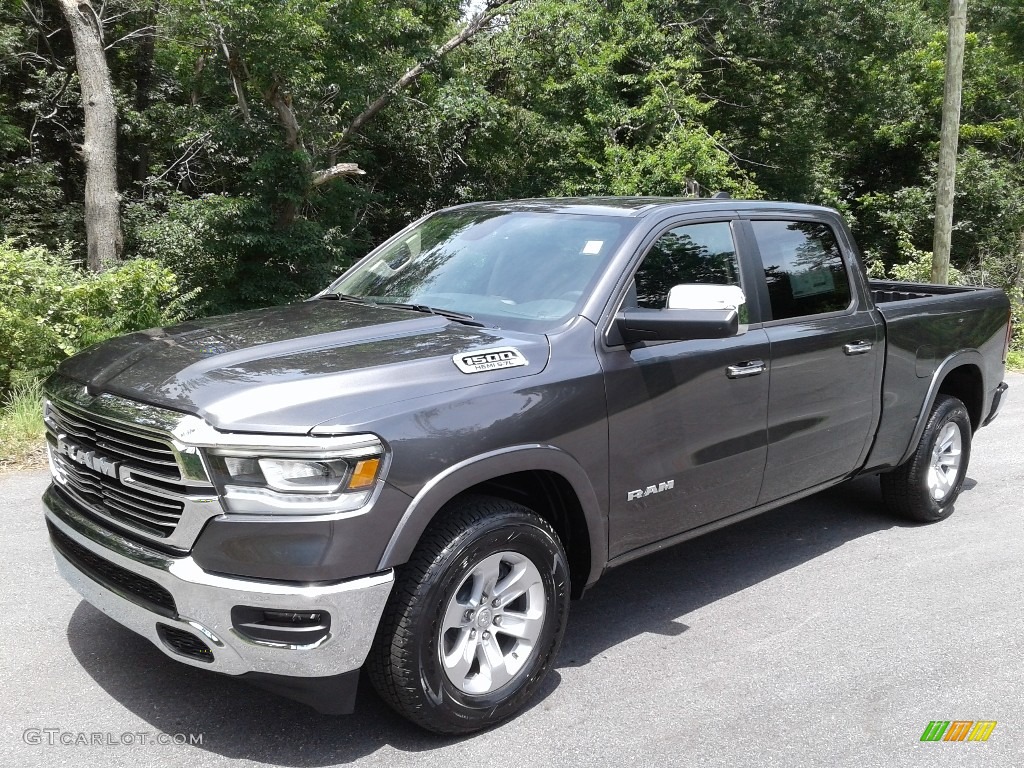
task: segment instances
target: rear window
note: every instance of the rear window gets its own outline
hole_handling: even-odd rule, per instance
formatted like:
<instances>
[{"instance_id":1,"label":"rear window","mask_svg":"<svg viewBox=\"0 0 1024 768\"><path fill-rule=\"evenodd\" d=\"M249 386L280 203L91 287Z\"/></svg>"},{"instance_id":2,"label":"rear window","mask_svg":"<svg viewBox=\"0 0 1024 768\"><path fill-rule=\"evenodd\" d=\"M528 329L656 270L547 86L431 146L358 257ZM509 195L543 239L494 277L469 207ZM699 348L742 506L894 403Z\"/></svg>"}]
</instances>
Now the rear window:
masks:
<instances>
[{"instance_id":1,"label":"rear window","mask_svg":"<svg viewBox=\"0 0 1024 768\"><path fill-rule=\"evenodd\" d=\"M845 310L850 306L852 299L849 276L833 231L828 225L816 222L794 221L751 221L753 231L759 249L769 294L772 318L778 320Z\"/></svg>"}]
</instances>

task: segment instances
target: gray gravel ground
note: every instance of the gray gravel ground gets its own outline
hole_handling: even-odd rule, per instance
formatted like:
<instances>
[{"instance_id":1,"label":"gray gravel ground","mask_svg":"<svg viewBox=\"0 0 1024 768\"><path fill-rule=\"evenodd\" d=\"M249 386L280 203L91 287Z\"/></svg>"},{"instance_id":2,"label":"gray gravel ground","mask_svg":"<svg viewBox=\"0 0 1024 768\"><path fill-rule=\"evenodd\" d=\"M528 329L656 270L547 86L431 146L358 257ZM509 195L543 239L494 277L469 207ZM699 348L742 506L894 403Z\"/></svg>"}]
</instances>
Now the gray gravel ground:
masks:
<instances>
[{"instance_id":1,"label":"gray gravel ground","mask_svg":"<svg viewBox=\"0 0 1024 768\"><path fill-rule=\"evenodd\" d=\"M7 630L0 648L0 766L358 765L617 766L625 764L719 766L1024 766L1024 533L1020 505L1024 474L1019 435L1024 427L1024 376L1011 374L1009 400L999 420L978 435L966 490L952 519L934 526L912 526L891 520L883 511L875 480L857 481L612 571L572 610L565 645L550 681L531 710L491 732L458 741L425 735L389 712L367 688L353 717L329 718L232 680L177 664L79 599L57 576L48 549L38 499L47 481L43 472L0 476L2 612ZM920 743L929 720L998 720L986 743ZM139 745L158 733L202 735L202 746ZM60 744L81 734L136 744Z\"/></svg>"}]
</instances>

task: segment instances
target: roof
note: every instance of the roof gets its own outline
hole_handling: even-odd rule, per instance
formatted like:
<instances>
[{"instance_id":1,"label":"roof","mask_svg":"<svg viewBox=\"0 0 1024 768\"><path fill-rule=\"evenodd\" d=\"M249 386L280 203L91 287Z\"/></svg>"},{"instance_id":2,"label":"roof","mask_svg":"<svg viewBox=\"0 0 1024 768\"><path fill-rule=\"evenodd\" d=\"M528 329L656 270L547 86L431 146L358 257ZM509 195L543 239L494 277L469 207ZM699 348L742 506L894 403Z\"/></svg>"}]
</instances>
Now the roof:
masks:
<instances>
[{"instance_id":1,"label":"roof","mask_svg":"<svg viewBox=\"0 0 1024 768\"><path fill-rule=\"evenodd\" d=\"M785 209L816 210L828 210L812 205L791 202L740 200L729 198L686 198L639 196L596 196L574 198L566 197L540 198L472 203L455 206L460 209L511 211L530 211L552 213L581 214L640 218L653 212L667 209L692 210L755 210L759 209L774 210Z\"/></svg>"}]
</instances>

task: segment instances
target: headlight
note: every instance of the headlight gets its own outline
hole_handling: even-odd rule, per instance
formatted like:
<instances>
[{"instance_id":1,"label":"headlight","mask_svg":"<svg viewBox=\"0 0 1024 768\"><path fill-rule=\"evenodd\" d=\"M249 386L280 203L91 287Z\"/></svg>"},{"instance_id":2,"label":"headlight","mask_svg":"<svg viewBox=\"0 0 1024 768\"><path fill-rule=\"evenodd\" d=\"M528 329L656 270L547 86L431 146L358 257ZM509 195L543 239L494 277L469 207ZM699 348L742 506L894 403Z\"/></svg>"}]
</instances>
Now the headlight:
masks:
<instances>
[{"instance_id":1,"label":"headlight","mask_svg":"<svg viewBox=\"0 0 1024 768\"><path fill-rule=\"evenodd\" d=\"M381 473L384 448L379 444L337 453L294 453L279 449L254 449L215 448L207 450L207 456L214 480L223 496L229 512L248 514L326 514L357 509L367 503Z\"/></svg>"},{"instance_id":2,"label":"headlight","mask_svg":"<svg viewBox=\"0 0 1024 768\"><path fill-rule=\"evenodd\" d=\"M348 462L343 459L308 460L277 458L223 457L223 464L232 481L248 485L265 485L280 492L311 492L334 493L340 491L348 476L350 468ZM375 458L362 463L376 464L379 460Z\"/></svg>"}]
</instances>

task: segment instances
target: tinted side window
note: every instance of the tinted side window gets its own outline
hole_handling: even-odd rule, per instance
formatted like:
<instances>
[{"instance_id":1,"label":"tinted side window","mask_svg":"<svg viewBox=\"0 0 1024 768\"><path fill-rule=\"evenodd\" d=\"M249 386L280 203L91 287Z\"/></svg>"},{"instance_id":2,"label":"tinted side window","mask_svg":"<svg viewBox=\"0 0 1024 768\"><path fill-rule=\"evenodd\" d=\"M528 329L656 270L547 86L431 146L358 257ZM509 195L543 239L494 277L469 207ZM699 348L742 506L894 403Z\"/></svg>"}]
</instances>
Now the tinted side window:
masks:
<instances>
[{"instance_id":1,"label":"tinted side window","mask_svg":"<svg viewBox=\"0 0 1024 768\"><path fill-rule=\"evenodd\" d=\"M642 308L661 309L665 307L669 291L673 286L683 284L701 284L740 285L735 246L728 221L679 226L661 236L650 249L635 276L637 292L637 306Z\"/></svg>"},{"instance_id":2,"label":"tinted side window","mask_svg":"<svg viewBox=\"0 0 1024 768\"><path fill-rule=\"evenodd\" d=\"M773 221L751 221L753 230L760 253L767 282L773 320L845 310L852 299L849 277L835 237L829 225L813 222Z\"/></svg>"}]
</instances>

